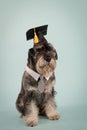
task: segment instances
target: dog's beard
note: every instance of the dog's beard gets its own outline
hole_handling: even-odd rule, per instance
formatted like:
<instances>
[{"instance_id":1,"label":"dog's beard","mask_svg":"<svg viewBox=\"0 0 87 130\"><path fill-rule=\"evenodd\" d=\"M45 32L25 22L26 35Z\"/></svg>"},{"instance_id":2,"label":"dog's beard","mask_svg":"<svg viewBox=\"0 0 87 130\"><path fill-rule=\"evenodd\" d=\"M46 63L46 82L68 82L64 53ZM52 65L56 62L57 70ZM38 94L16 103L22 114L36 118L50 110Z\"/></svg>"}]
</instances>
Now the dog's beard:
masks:
<instances>
[{"instance_id":1,"label":"dog's beard","mask_svg":"<svg viewBox=\"0 0 87 130\"><path fill-rule=\"evenodd\" d=\"M53 57L50 61L50 62L45 61L47 60L43 60L45 59L41 56L38 60L36 64L36 69L38 72L39 73L45 77L45 78L49 78L52 74L56 66L56 60L53 59Z\"/></svg>"}]
</instances>

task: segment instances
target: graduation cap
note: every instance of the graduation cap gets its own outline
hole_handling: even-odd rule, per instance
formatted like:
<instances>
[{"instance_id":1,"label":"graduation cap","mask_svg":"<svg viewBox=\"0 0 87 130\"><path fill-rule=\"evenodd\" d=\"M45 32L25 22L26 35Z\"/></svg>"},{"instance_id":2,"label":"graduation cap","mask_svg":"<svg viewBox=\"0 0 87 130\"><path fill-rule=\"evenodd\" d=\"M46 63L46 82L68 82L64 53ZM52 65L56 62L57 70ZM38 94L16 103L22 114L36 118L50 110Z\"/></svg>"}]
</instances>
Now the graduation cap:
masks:
<instances>
[{"instance_id":1,"label":"graduation cap","mask_svg":"<svg viewBox=\"0 0 87 130\"><path fill-rule=\"evenodd\" d=\"M42 39L46 39L42 36L47 34L47 29L48 25L44 25L42 26L36 27L28 30L26 33L26 39L29 40L34 39L34 44L35 44L39 43Z\"/></svg>"}]
</instances>

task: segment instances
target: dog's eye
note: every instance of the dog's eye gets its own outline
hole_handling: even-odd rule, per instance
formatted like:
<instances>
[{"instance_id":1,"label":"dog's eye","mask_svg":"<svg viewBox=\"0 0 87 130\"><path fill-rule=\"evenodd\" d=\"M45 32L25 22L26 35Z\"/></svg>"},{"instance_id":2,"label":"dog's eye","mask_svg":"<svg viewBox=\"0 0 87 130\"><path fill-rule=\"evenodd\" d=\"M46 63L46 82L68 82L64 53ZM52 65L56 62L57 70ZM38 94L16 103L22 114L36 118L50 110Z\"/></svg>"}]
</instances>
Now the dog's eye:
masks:
<instances>
[{"instance_id":1,"label":"dog's eye","mask_svg":"<svg viewBox=\"0 0 87 130\"><path fill-rule=\"evenodd\" d=\"M39 48L38 47L37 52L39 52L43 49Z\"/></svg>"},{"instance_id":2,"label":"dog's eye","mask_svg":"<svg viewBox=\"0 0 87 130\"><path fill-rule=\"evenodd\" d=\"M42 50L45 51L45 47L42 47Z\"/></svg>"}]
</instances>

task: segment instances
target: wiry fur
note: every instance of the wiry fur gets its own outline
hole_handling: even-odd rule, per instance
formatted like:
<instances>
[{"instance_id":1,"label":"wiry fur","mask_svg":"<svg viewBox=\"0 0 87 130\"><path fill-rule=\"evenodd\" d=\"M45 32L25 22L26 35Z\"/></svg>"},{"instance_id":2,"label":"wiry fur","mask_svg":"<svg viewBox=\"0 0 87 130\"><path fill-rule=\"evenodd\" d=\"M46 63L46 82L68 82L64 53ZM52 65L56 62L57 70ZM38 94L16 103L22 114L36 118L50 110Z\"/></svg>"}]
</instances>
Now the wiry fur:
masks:
<instances>
[{"instance_id":1,"label":"wiry fur","mask_svg":"<svg viewBox=\"0 0 87 130\"><path fill-rule=\"evenodd\" d=\"M55 79L54 70L56 66L57 55L56 51L52 46L51 44L47 43L47 41L44 42L42 42L36 45L34 45L34 47L29 50L28 57L28 61L27 66L36 72L44 76L44 80L43 78L45 85L44 91L42 94L38 89L38 84L39 80L37 81L32 77L25 71L23 75L22 82L21 90L19 94L17 99L16 104L18 110L21 114L22 116L26 121L27 125L32 126L34 126L38 124L38 114L45 115L50 119L55 120L55 119L59 119L59 115L56 110L56 105L54 99L55 92L54 89ZM48 81L47 79L46 81L46 77L49 77Z\"/></svg>"}]
</instances>

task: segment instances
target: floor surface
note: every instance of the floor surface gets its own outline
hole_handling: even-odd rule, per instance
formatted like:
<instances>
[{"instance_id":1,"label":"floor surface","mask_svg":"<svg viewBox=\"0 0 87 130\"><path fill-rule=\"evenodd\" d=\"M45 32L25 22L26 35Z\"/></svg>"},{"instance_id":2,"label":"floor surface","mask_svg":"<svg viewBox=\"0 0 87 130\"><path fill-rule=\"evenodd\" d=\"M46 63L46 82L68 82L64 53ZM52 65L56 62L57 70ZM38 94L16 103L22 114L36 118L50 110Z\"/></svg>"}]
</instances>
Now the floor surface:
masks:
<instances>
[{"instance_id":1,"label":"floor surface","mask_svg":"<svg viewBox=\"0 0 87 130\"><path fill-rule=\"evenodd\" d=\"M25 125L25 121L20 118L19 119L19 114L16 110L16 109L9 111L11 110L4 111L0 111L0 130L29 130L27 129L32 130L30 129L35 130L87 130L87 107L81 107L83 106L79 107L81 106L77 107L60 107L59 110L61 116L60 120L53 121L49 120L48 119L44 117L40 117L38 126L33 127L29 127Z\"/></svg>"}]
</instances>

